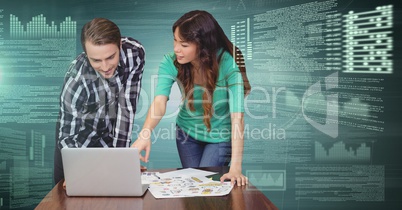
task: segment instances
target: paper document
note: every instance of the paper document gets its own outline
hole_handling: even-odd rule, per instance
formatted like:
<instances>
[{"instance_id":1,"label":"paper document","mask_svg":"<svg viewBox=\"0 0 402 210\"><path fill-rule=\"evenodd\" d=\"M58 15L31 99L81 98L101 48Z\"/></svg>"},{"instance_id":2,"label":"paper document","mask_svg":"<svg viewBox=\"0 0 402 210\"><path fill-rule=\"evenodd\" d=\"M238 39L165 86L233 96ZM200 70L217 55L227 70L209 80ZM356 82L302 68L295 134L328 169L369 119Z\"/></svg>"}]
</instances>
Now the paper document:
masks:
<instances>
[{"instance_id":1,"label":"paper document","mask_svg":"<svg viewBox=\"0 0 402 210\"><path fill-rule=\"evenodd\" d=\"M161 176L166 177L184 176L207 176L215 174L217 174L217 172L214 172L202 170L191 168L184 168L186 169L182 169L168 172L164 173L161 173Z\"/></svg>"},{"instance_id":2,"label":"paper document","mask_svg":"<svg viewBox=\"0 0 402 210\"><path fill-rule=\"evenodd\" d=\"M149 184L149 190L155 198L172 198L183 197L206 196L221 196L229 194L233 187L230 182L226 182L214 181L204 176L216 174L215 172L211 172L194 169L190 168L171 172L164 173L154 172L142 172L142 178L143 184Z\"/></svg>"},{"instance_id":3,"label":"paper document","mask_svg":"<svg viewBox=\"0 0 402 210\"><path fill-rule=\"evenodd\" d=\"M141 178L142 184L150 184L152 182L156 182L154 181L160 179L160 173L158 172L142 172Z\"/></svg>"}]
</instances>

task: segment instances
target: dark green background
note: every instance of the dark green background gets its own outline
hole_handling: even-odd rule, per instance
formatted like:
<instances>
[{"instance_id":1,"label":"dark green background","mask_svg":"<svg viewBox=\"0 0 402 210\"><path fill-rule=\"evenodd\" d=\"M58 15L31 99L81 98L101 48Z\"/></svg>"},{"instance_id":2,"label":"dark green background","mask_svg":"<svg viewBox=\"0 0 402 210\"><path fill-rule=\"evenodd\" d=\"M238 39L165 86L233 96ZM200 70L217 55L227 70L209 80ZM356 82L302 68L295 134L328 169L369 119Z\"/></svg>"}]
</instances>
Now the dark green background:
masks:
<instances>
[{"instance_id":1,"label":"dark green background","mask_svg":"<svg viewBox=\"0 0 402 210\"><path fill-rule=\"evenodd\" d=\"M343 37L341 50L336 50L342 60L335 61L342 68L326 70L322 67L331 62L323 44L317 43L306 45L305 40L315 37L321 38L331 33L319 31L315 34L314 27L326 25L322 18L312 21L311 15L320 15L311 11L296 12L300 7L314 1L284 0L168 1L155 0L147 1L120 0L116 1L94 0L49 1L39 0L34 1L22 0L7 1L2 0L0 6L0 87L0 209L33 209L52 188L53 158L55 139L55 126L58 110L58 98L64 74L71 60L82 51L79 39L80 30L83 24L95 17L109 18L119 25L123 35L134 37L142 43L146 50L146 64L143 79L143 88L135 122L135 132L141 127L145 119L144 115L151 101L153 80L163 55L172 51L173 41L171 26L185 12L196 9L206 10L213 14L231 39L231 26L242 26L241 21L250 20L251 24L256 22L255 16L266 12L269 16L283 20L283 25L277 24L268 30L277 31L283 29L289 30L272 38L258 39L257 33L266 30L250 27L252 51L241 50L254 58L246 60L247 70L253 90L248 99L248 111L245 115L246 125L243 173L260 182L254 183L280 209L402 209L401 186L402 182L401 147L401 74L401 9L395 1L338 0L331 9L332 13L346 15L350 11L361 12L374 10L378 6L393 5L392 46L393 74L345 73L342 65L346 55ZM162 120L154 134L150 162L145 165L151 169L180 167L174 136L174 116L181 98L176 87L172 92L168 106L167 117ZM76 39L56 38L51 42L38 38L26 38L27 43L10 36L10 14L16 16L25 28L32 18L42 14L49 26L53 20L57 26L69 16L76 24ZM317 122L325 125L326 109L325 96L338 93L339 121L337 128L338 135L334 138L313 127L302 114ZM308 88L320 81L322 94L309 99L302 108L301 101ZM329 91L325 89L325 78L337 72L338 88ZM38 47L39 42L49 47L48 58L43 54L23 53ZM302 196L302 184L324 184L309 188L312 198ZM271 175L277 181L282 174L284 179L283 183L276 186L267 184ZM263 54L258 44L275 45L275 49ZM319 155L331 151L336 157L331 160L320 159ZM305 48L318 49L316 53L303 54ZM340 34L345 35L344 22L340 21ZM319 8L324 1L319 0L312 4ZM312 192L322 190L326 185L329 191L321 193ZM366 157L359 159L360 152L364 149ZM24 47L20 48L12 46L13 41ZM324 196L337 199L324 201ZM316 168L322 175L312 173ZM268 116L259 120L254 116ZM282 89L275 97L274 92ZM263 136L256 134L263 130ZM37 117L31 113L41 113ZM323 181L325 176L331 181ZM363 190L362 196L356 196ZM133 140L137 137L134 131ZM375 108L382 109L378 113Z\"/></svg>"}]
</instances>

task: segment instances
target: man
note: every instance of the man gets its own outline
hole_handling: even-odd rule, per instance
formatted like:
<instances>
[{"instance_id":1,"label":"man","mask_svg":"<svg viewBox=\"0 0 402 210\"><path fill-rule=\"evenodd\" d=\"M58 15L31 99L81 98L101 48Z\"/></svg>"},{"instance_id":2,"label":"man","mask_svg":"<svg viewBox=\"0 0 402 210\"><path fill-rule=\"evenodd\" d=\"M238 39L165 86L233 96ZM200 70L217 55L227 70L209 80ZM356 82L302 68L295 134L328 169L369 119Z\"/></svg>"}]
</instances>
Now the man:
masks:
<instances>
[{"instance_id":1,"label":"man","mask_svg":"<svg viewBox=\"0 0 402 210\"><path fill-rule=\"evenodd\" d=\"M109 20L102 18L95 18L83 26L81 33L81 43L84 50L71 64L66 74L62 91L60 97L60 111L56 131L56 141L54 169L54 180L56 185L64 176L63 168L60 151L64 147L130 147L132 127L141 86L141 82L145 61L145 52L143 46L135 39L128 37L121 37L120 31L117 25Z\"/></svg>"}]
</instances>

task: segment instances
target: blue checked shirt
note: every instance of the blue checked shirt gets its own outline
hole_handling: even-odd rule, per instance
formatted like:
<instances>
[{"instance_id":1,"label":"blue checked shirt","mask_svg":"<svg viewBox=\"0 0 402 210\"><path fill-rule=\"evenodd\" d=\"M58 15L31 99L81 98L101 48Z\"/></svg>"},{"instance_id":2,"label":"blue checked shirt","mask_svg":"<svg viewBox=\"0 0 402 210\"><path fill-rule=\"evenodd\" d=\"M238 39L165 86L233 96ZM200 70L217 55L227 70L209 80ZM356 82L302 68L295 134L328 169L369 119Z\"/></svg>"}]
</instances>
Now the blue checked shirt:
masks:
<instances>
[{"instance_id":1,"label":"blue checked shirt","mask_svg":"<svg viewBox=\"0 0 402 210\"><path fill-rule=\"evenodd\" d=\"M141 82L145 61L145 52L143 47L139 42L132 38L128 37L122 37L122 46L120 50L120 61L118 67L114 76L109 79L105 79L97 72L92 68L85 53L80 54L72 63L66 74L63 87L60 98L60 112L59 119L60 127L58 131L58 148L71 147L129 147L131 140L131 136L135 113L141 87Z\"/></svg>"}]
</instances>

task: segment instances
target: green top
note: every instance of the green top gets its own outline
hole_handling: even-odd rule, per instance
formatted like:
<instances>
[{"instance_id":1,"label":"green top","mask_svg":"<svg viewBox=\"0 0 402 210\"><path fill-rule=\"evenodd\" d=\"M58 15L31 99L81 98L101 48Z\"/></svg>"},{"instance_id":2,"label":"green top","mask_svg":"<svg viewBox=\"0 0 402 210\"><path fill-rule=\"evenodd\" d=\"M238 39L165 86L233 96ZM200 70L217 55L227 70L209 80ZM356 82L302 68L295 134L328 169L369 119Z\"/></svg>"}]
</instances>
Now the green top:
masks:
<instances>
[{"instance_id":1,"label":"green top","mask_svg":"<svg viewBox=\"0 0 402 210\"><path fill-rule=\"evenodd\" d=\"M244 93L243 80L240 71L233 58L228 52L224 52L220 61L219 68L219 73L213 97L213 115L211 119L211 129L209 133L203 122L202 96L204 87L197 85L194 86L194 105L195 111L191 111L189 107L186 99L184 99L184 103L181 103L179 112L176 121L177 125L186 133L195 139L202 141L211 143L226 142L231 141L231 118L230 113L244 112ZM174 65L174 61L176 57L173 53L171 54L165 55L159 67L158 77L158 81L155 95L164 95L169 97L172 85L177 79L178 70ZM183 95L184 90L181 85L178 85Z\"/></svg>"}]
</instances>

